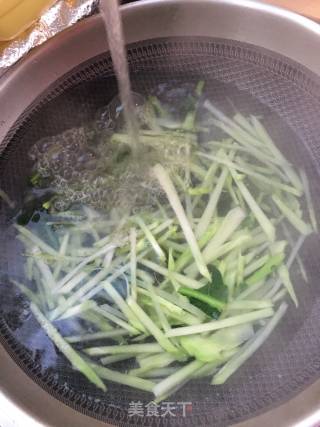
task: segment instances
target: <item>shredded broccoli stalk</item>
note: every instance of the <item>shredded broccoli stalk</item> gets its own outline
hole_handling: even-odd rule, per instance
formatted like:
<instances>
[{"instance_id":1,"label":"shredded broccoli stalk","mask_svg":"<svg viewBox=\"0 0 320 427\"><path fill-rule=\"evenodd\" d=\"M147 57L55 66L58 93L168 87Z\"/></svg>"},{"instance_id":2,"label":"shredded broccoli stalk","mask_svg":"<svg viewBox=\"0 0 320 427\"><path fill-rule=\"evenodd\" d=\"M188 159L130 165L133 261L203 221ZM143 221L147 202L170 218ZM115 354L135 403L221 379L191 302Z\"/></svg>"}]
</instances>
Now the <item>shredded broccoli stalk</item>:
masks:
<instances>
[{"instance_id":1,"label":"shredded broccoli stalk","mask_svg":"<svg viewBox=\"0 0 320 427\"><path fill-rule=\"evenodd\" d=\"M133 344L129 345L107 346L93 347L83 350L87 355L96 356L102 356L108 354L120 354L133 353L131 354L158 353L163 350L159 344L155 343L151 343L149 344Z\"/></svg>"},{"instance_id":2,"label":"shredded broccoli stalk","mask_svg":"<svg viewBox=\"0 0 320 427\"><path fill-rule=\"evenodd\" d=\"M307 224L294 213L277 195L273 195L272 198L273 202L275 203L277 207L286 217L293 227L297 229L297 231L304 235L307 235L311 233L311 229L309 224Z\"/></svg>"},{"instance_id":3,"label":"shredded broccoli stalk","mask_svg":"<svg viewBox=\"0 0 320 427\"><path fill-rule=\"evenodd\" d=\"M239 350L239 352L234 355L214 376L212 380L212 385L222 384L262 345L277 325L285 313L287 309L287 304L283 302L275 314L262 330L259 331L254 338L253 338Z\"/></svg>"},{"instance_id":4,"label":"shredded broccoli stalk","mask_svg":"<svg viewBox=\"0 0 320 427\"><path fill-rule=\"evenodd\" d=\"M204 294L196 290L185 287L180 287L178 292L182 295L194 298L206 303L212 307L217 309L221 311L225 308L225 304L218 300L210 296Z\"/></svg>"},{"instance_id":5,"label":"shredded broccoli stalk","mask_svg":"<svg viewBox=\"0 0 320 427\"><path fill-rule=\"evenodd\" d=\"M103 332L99 332L80 335L67 336L65 339L69 344L80 343L87 341L91 341L105 339L125 336L129 334L127 330L118 328L120 329L115 330Z\"/></svg>"},{"instance_id":6,"label":"shredded broccoli stalk","mask_svg":"<svg viewBox=\"0 0 320 427\"><path fill-rule=\"evenodd\" d=\"M211 194L207 205L203 213L197 226L195 233L198 239L204 234L208 227L211 222L212 218L214 214L224 185L228 176L229 171L225 167L222 171L214 190Z\"/></svg>"},{"instance_id":7,"label":"shredded broccoli stalk","mask_svg":"<svg viewBox=\"0 0 320 427\"><path fill-rule=\"evenodd\" d=\"M196 361L191 362L156 385L154 386L153 391L154 395L157 397L167 394L171 390L176 391L176 387L180 384L184 385L184 381L189 379L188 378L191 376L197 371L204 366L204 362Z\"/></svg>"},{"instance_id":8,"label":"shredded broccoli stalk","mask_svg":"<svg viewBox=\"0 0 320 427\"><path fill-rule=\"evenodd\" d=\"M248 323L265 318L273 316L273 311L270 307L265 309L259 310L221 320L213 321L211 322L193 326L172 328L165 336L172 337L190 335L217 330L245 323Z\"/></svg>"},{"instance_id":9,"label":"shredded broccoli stalk","mask_svg":"<svg viewBox=\"0 0 320 427\"><path fill-rule=\"evenodd\" d=\"M131 290L132 296L135 300L136 299L137 293L137 285L136 272L137 266L136 245L137 247L136 230L133 228L131 228L130 233L130 242L131 246L130 257L130 262L131 282Z\"/></svg>"},{"instance_id":10,"label":"shredded broccoli stalk","mask_svg":"<svg viewBox=\"0 0 320 427\"><path fill-rule=\"evenodd\" d=\"M91 366L94 371L102 378L109 381L117 383L122 384L138 389L145 391L152 391L154 386L154 382L144 379L132 376L128 374L124 374L117 371L111 370L103 366L101 366L92 363Z\"/></svg>"},{"instance_id":11,"label":"shredded broccoli stalk","mask_svg":"<svg viewBox=\"0 0 320 427\"><path fill-rule=\"evenodd\" d=\"M272 223L267 217L263 211L256 202L254 198L246 186L242 181L241 178L234 170L230 169L230 171L243 197L250 208L253 214L263 230L270 241L273 242L275 239L275 229Z\"/></svg>"},{"instance_id":12,"label":"shredded broccoli stalk","mask_svg":"<svg viewBox=\"0 0 320 427\"><path fill-rule=\"evenodd\" d=\"M14 209L16 205L14 201L12 200L11 199L8 195L4 190L0 189L0 199L1 199L12 209Z\"/></svg>"},{"instance_id":13,"label":"shredded broccoli stalk","mask_svg":"<svg viewBox=\"0 0 320 427\"><path fill-rule=\"evenodd\" d=\"M195 237L180 201L179 197L169 176L163 167L159 164L153 168L153 172L158 180L164 191L165 191L172 208L176 214L187 241L189 245L199 271L205 278L210 279L210 274L205 263L203 259Z\"/></svg>"}]
</instances>

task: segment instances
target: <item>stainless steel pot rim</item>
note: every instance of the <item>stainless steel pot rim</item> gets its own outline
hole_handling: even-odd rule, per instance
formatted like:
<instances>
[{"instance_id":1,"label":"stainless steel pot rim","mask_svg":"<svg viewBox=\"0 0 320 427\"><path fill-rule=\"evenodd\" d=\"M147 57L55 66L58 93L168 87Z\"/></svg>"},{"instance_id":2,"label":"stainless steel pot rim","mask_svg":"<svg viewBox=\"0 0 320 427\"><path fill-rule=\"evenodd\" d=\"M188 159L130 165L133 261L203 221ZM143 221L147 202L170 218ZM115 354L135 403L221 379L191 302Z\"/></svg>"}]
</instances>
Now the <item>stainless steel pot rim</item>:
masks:
<instances>
[{"instance_id":1,"label":"stainless steel pot rim","mask_svg":"<svg viewBox=\"0 0 320 427\"><path fill-rule=\"evenodd\" d=\"M253 0L143 0L122 7L126 42L132 43L161 36L164 37L189 35L194 36L208 36L236 40L253 44L277 52L301 64L320 75L320 63L318 56L313 53L317 51L320 34L320 26L311 20L288 11ZM33 100L47 89L50 84L82 62L107 50L105 41L103 23L98 15L76 25L35 50L0 80L0 96L7 101L0 122L0 140L2 140L17 118ZM82 38L80 50L77 41L80 33ZM14 90L15 96L11 96L11 90Z\"/></svg>"}]
</instances>

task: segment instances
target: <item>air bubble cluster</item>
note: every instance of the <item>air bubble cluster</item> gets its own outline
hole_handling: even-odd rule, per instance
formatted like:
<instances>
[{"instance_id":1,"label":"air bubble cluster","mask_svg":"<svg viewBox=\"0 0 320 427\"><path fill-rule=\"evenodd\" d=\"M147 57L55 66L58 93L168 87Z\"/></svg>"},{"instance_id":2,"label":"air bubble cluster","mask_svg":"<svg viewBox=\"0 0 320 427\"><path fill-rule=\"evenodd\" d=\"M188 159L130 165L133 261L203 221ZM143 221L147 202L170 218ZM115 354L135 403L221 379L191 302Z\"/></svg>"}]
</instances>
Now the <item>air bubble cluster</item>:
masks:
<instances>
[{"instance_id":1,"label":"air bubble cluster","mask_svg":"<svg viewBox=\"0 0 320 427\"><path fill-rule=\"evenodd\" d=\"M119 101L116 97L110 104L99 111L94 121L86 126L69 129L58 135L41 139L31 148L30 157L34 162L35 186L47 186L54 194L52 206L55 210L64 211L76 204L86 204L95 208L107 210L116 207L131 210L144 206L153 206L156 200L161 194L160 188L150 173L150 167L158 162L171 169L184 166L183 156L187 154L186 145L182 137L172 141L167 138L165 144L156 138L150 143L138 142L141 144L138 159L132 156L130 144L114 138L116 131L121 135L127 136L123 131L123 121ZM140 105L136 106L141 128L147 128L144 122L143 105L140 99Z\"/></svg>"}]
</instances>

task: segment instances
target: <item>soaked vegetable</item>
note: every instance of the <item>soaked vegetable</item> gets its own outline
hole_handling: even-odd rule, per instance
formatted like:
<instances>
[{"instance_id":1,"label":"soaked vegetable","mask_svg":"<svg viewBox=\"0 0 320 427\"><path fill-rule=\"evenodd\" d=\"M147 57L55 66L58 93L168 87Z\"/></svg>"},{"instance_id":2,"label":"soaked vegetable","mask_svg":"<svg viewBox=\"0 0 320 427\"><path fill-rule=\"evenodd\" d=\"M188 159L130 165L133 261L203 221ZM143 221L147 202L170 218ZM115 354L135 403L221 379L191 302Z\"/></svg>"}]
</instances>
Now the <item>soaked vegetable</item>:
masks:
<instances>
[{"instance_id":1,"label":"soaked vegetable","mask_svg":"<svg viewBox=\"0 0 320 427\"><path fill-rule=\"evenodd\" d=\"M282 319L288 307L287 295L297 307L298 301L289 271L296 261L305 274L299 251L307 236L318 229L306 174L297 172L277 148L260 120L238 114L229 118L208 100L202 101L203 81L195 89L187 109L176 115L154 96L139 105L140 135L142 160L131 158L129 138L108 109L103 111L103 121L90 127L69 130L58 136L39 141L31 152L34 162L33 189L50 189L51 198L43 206L46 212L37 224L17 225L17 236L24 246L26 279L13 282L31 303L31 310L55 345L77 370L103 390L110 380L153 393L156 401L162 400L193 378L211 376L213 385L223 384L263 344ZM76 318L82 327L71 335L59 330L59 320L70 321ZM129 371L118 370L116 362L132 360L136 366ZM196 120L199 109L207 111L206 119ZM9 203L7 196L1 192L1 197Z\"/></svg>"}]
</instances>

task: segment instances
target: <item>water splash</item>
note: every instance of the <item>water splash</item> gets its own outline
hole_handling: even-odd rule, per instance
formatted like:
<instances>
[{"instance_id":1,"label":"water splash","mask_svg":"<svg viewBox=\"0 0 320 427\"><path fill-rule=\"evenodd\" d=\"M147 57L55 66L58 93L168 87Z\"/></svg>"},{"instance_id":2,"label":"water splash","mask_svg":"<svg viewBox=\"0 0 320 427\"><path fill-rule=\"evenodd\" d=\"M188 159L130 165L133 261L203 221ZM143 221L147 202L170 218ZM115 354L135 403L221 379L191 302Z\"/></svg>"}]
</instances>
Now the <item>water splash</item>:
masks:
<instances>
[{"instance_id":1,"label":"water splash","mask_svg":"<svg viewBox=\"0 0 320 427\"><path fill-rule=\"evenodd\" d=\"M128 67L127 56L125 47L122 23L119 7L118 0L100 0L100 9L101 15L104 21L115 74L117 79L120 98L124 109L124 116L128 132L132 145L133 154L138 152L139 128L135 113L135 107L132 93Z\"/></svg>"}]
</instances>

